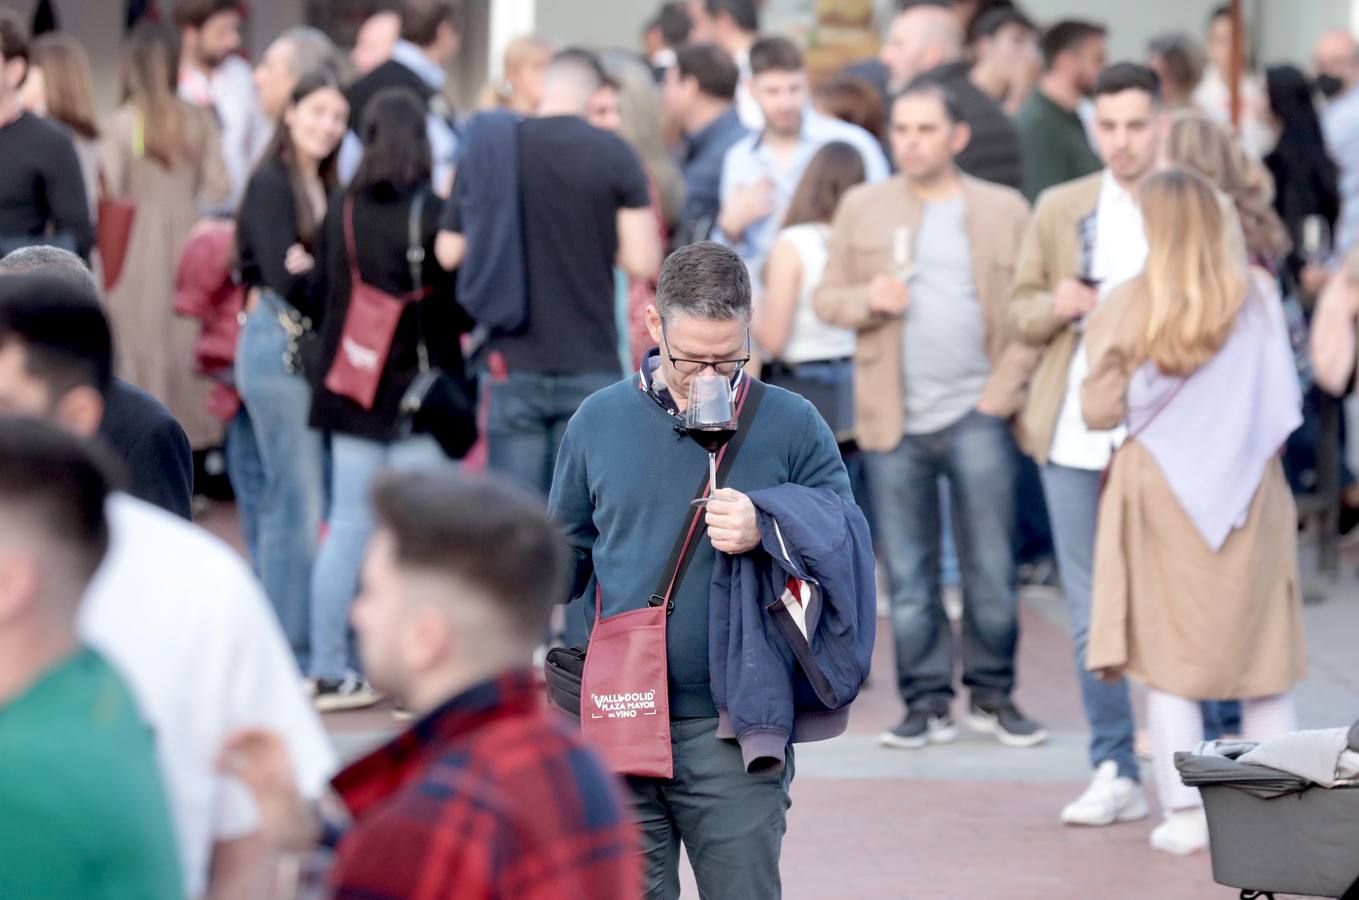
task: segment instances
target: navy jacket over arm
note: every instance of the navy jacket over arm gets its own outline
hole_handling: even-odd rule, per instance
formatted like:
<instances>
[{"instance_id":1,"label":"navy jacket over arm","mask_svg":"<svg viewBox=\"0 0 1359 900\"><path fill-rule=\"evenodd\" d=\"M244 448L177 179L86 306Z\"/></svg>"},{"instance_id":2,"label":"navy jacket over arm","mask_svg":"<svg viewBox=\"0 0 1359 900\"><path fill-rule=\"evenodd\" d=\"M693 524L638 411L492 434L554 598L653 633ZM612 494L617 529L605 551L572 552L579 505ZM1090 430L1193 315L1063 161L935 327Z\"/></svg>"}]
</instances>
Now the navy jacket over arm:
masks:
<instances>
[{"instance_id":1,"label":"navy jacket over arm","mask_svg":"<svg viewBox=\"0 0 1359 900\"><path fill-rule=\"evenodd\" d=\"M469 121L464 132L452 195L445 205L439 228L466 236L466 254L459 270L459 302L477 324L477 330L486 336L516 334L526 326L528 302L523 214L520 194L518 129L521 117L508 111L495 110L480 113Z\"/></svg>"},{"instance_id":2,"label":"navy jacket over arm","mask_svg":"<svg viewBox=\"0 0 1359 900\"><path fill-rule=\"evenodd\" d=\"M788 742L823 740L840 735L847 725L849 706L867 677L871 663L876 623L875 561L867 521L857 506L832 490L785 484L749 493L756 508L762 546L739 556L720 553L711 578L709 608L709 649L712 694L719 713L719 737L738 738L748 771L781 770ZM791 577L808 583L804 635L782 599Z\"/></svg>"}]
</instances>

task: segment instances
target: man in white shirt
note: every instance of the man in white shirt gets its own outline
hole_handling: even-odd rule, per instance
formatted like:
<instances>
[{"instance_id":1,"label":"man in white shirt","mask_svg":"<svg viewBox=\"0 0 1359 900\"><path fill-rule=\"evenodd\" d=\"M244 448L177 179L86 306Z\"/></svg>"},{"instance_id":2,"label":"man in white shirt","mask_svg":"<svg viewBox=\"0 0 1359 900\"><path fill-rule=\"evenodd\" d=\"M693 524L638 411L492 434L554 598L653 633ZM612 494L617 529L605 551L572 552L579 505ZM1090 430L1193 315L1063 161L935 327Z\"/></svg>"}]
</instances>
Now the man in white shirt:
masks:
<instances>
[{"instance_id":1,"label":"man in white shirt","mask_svg":"<svg viewBox=\"0 0 1359 900\"><path fill-rule=\"evenodd\" d=\"M268 849L259 835L258 811L242 784L217 772L216 757L227 735L244 727L268 727L283 734L306 795L318 798L336 767L336 757L301 687L301 677L265 596L238 554L203 530L122 493L109 500L110 549L85 598L78 625L82 639L106 657L125 679L156 738L157 755L170 806L188 897L266 897L274 874ZM68 278L40 274L0 276L0 411L46 419L81 437L94 437L103 414L103 395L112 377L112 344L107 321L96 295Z\"/></svg>"},{"instance_id":2,"label":"man in white shirt","mask_svg":"<svg viewBox=\"0 0 1359 900\"><path fill-rule=\"evenodd\" d=\"M1133 747L1134 721L1126 683L1103 683L1085 667L1096 520L1101 477L1120 435L1086 429L1078 393L1089 367L1083 344L1083 318L1111 291L1141 272L1148 252L1135 192L1140 182L1155 166L1161 131L1159 83L1153 70L1124 62L1102 72L1095 88L1095 132L1104 171L1044 191L1039 198L1021 249L1009 311L1011 329L1023 341L1042 350L1020 421L1025 447L1039 465L1051 520L1059 571L1066 596L1084 707L1092 732L1091 761L1097 772L1085 793L1062 811L1063 823L1098 826L1144 818L1148 813Z\"/></svg>"},{"instance_id":3,"label":"man in white shirt","mask_svg":"<svg viewBox=\"0 0 1359 900\"><path fill-rule=\"evenodd\" d=\"M178 82L179 97L192 104L213 108L221 131L222 155L231 179L232 189L227 201L203 212L232 215L237 208L255 163L271 137L273 124L264 116L258 104L251 65L235 53L241 45L239 0L177 0L173 15L181 37L181 55Z\"/></svg>"},{"instance_id":4,"label":"man in white shirt","mask_svg":"<svg viewBox=\"0 0 1359 900\"><path fill-rule=\"evenodd\" d=\"M1359 242L1359 41L1347 31L1336 30L1327 33L1320 38L1315 49L1315 65L1318 76L1317 82L1326 99L1322 122L1327 147L1339 168L1341 200L1340 218L1336 225L1333 244L1334 255L1333 262L1336 266Z\"/></svg>"}]
</instances>

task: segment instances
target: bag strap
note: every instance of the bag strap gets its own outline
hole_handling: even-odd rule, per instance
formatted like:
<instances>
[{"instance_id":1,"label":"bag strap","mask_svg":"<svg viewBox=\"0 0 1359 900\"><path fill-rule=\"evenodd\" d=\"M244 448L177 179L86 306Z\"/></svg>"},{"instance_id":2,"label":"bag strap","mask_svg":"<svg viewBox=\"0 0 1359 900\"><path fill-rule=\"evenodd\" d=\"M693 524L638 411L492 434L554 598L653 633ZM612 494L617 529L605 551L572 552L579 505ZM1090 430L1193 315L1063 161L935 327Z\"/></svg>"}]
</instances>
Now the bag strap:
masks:
<instances>
[{"instance_id":1,"label":"bag strap","mask_svg":"<svg viewBox=\"0 0 1359 900\"><path fill-rule=\"evenodd\" d=\"M1173 402L1192 376L1193 375L1182 377L1179 383L1171 390L1165 398L1153 411L1150 416L1135 429L1129 431L1125 443L1134 440L1150 427L1156 420Z\"/></svg>"},{"instance_id":2,"label":"bag strap","mask_svg":"<svg viewBox=\"0 0 1359 900\"><path fill-rule=\"evenodd\" d=\"M425 259L425 252L422 239L422 227L423 210L426 200L426 191L421 188L412 201L408 222L408 242L406 256L410 272L415 309L418 367L421 374L426 373L430 368L429 355L426 342L421 301L426 294L423 282L423 266Z\"/></svg>"},{"instance_id":3,"label":"bag strap","mask_svg":"<svg viewBox=\"0 0 1359 900\"><path fill-rule=\"evenodd\" d=\"M355 285L363 283L358 265L353 226L353 194L346 191L343 207L343 229L349 261L349 265L351 276L351 282Z\"/></svg>"},{"instance_id":4,"label":"bag strap","mask_svg":"<svg viewBox=\"0 0 1359 900\"><path fill-rule=\"evenodd\" d=\"M695 506L691 515L678 533L662 575L650 600L653 606L665 605L667 614L673 611L673 592L680 585L697 546L696 538L707 527L704 523L705 509ZM766 385L746 374L736 397L738 426L736 433L718 454L717 478L721 482L732 468L763 397ZM709 489L709 479L706 471L695 493L695 499L707 498ZM596 578L596 623L602 615L602 588Z\"/></svg>"},{"instance_id":5,"label":"bag strap","mask_svg":"<svg viewBox=\"0 0 1359 900\"><path fill-rule=\"evenodd\" d=\"M422 189L413 199L410 213L407 258L411 268L414 289L400 298L410 303L422 299L431 293L429 288L424 287L420 275L424 257L423 244L420 240L420 227L426 192ZM346 193L343 206L343 227L352 285L367 284L363 279L359 267L353 225L353 193ZM413 258L418 252L418 264Z\"/></svg>"}]
</instances>

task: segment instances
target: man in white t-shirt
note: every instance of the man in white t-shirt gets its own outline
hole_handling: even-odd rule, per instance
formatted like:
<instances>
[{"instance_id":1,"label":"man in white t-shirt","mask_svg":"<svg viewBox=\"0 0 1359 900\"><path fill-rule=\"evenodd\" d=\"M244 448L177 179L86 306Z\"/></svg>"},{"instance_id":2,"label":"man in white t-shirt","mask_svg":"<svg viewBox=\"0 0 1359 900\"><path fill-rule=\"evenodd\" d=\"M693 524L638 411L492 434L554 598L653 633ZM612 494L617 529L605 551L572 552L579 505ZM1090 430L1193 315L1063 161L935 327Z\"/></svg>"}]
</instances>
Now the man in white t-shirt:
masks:
<instances>
[{"instance_id":1,"label":"man in white t-shirt","mask_svg":"<svg viewBox=\"0 0 1359 900\"><path fill-rule=\"evenodd\" d=\"M272 135L273 124L264 114L258 101L251 64L236 53L240 47L241 4L235 0L177 0L174 7L174 20L180 35L181 57L178 75L178 95L193 105L212 108L219 125L223 158L231 179L231 193L223 203L203 212L234 215L254 166Z\"/></svg>"},{"instance_id":2,"label":"man in white t-shirt","mask_svg":"<svg viewBox=\"0 0 1359 900\"><path fill-rule=\"evenodd\" d=\"M1091 761L1096 771L1088 790L1061 812L1064 824L1102 826L1144 818L1148 815L1134 749L1134 720L1126 683L1103 683L1084 665L1090 614L1094 539L1101 478L1120 434L1087 430L1083 420L1079 392L1088 369L1083 339L1083 318L1111 291L1142 272L1148 250L1135 193L1140 181L1155 168L1161 130L1159 82L1152 69L1124 62L1101 72L1095 88L1095 133L1105 170L1047 190L1039 196L1019 257L1008 319L1015 334L1042 352L1019 423L1026 449L1040 466L1062 584L1066 596L1084 707L1092 732Z\"/></svg>"},{"instance_id":3,"label":"man in white t-shirt","mask_svg":"<svg viewBox=\"0 0 1359 900\"><path fill-rule=\"evenodd\" d=\"M156 737L156 748L180 853L187 897L264 897L273 876L270 853L259 835L258 812L242 785L216 771L217 753L228 735L244 727L267 727L283 734L305 795L318 797L336 768L335 754L301 687L301 677L266 598L239 556L205 531L126 494L115 494L108 504L111 547L84 600L79 622L80 635L123 675ZM112 370L112 345L107 320L94 293L72 279L49 274L0 276L0 411L47 419L84 438L96 435Z\"/></svg>"}]
</instances>

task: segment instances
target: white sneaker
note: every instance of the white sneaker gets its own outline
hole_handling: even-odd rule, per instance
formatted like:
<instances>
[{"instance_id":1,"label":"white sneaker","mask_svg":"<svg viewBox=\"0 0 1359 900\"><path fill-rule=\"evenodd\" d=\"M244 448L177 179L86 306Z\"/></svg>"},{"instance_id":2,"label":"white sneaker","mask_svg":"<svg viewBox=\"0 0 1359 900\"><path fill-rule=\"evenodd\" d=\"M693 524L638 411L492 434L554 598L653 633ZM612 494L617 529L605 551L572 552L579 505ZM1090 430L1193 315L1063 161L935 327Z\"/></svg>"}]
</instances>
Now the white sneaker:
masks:
<instances>
[{"instance_id":1,"label":"white sneaker","mask_svg":"<svg viewBox=\"0 0 1359 900\"><path fill-rule=\"evenodd\" d=\"M1138 820L1146 818L1149 812L1144 793L1140 785L1132 779L1118 775L1117 763L1111 760L1103 763L1099 766L1085 792L1062 810L1061 820L1064 824L1097 827Z\"/></svg>"},{"instance_id":2,"label":"white sneaker","mask_svg":"<svg viewBox=\"0 0 1359 900\"><path fill-rule=\"evenodd\" d=\"M1200 807L1186 810L1177 810L1169 814L1163 823L1153 830L1150 837L1150 845L1156 850L1177 855L1186 856L1204 850L1209 845L1209 831L1204 810Z\"/></svg>"}]
</instances>

